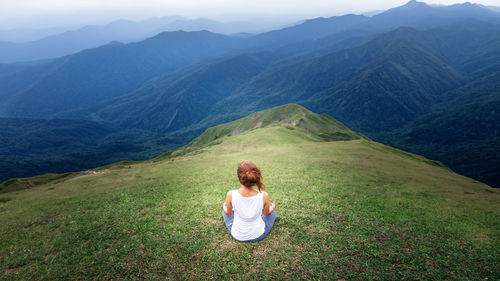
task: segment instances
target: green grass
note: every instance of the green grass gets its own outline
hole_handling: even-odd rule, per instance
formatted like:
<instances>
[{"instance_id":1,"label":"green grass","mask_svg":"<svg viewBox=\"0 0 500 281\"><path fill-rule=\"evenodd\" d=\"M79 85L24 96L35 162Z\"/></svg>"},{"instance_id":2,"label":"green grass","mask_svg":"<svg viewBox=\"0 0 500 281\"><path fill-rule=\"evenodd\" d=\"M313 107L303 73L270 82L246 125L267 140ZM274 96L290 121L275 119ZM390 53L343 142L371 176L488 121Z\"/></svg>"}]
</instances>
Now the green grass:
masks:
<instances>
[{"instance_id":1,"label":"green grass","mask_svg":"<svg viewBox=\"0 0 500 281\"><path fill-rule=\"evenodd\" d=\"M41 185L49 183L55 183L64 179L69 176L74 176L79 173L65 173L63 174L47 174L39 176L32 177L26 178L16 178L10 179L1 183L0 184L0 193L12 192L13 191L27 189L35 187Z\"/></svg>"},{"instance_id":2,"label":"green grass","mask_svg":"<svg viewBox=\"0 0 500 281\"><path fill-rule=\"evenodd\" d=\"M322 142L300 130L281 127L267 127L243 132L235 136L218 139L216 144L179 156L166 155L161 159L108 167L93 173L82 173L42 184L34 188L6 193L11 200L0 204L0 275L3 280L112 279L124 280L205 279L299 279L396 280L407 279L438 280L442 279L471 280L500 279L500 197L498 191L471 179L455 174L445 167L434 165L426 159L363 139L348 141ZM221 212L226 192L239 186L236 175L237 161L248 158L262 168L267 191L276 205L277 219L271 234L259 243L240 243L232 239L225 228Z\"/></svg>"},{"instance_id":3,"label":"green grass","mask_svg":"<svg viewBox=\"0 0 500 281\"><path fill-rule=\"evenodd\" d=\"M287 104L282 106L278 106L267 110L256 112L238 120L209 128L202 134L187 145L173 154L176 155L183 154L197 149L203 146L212 145L220 143L219 139L228 136L234 136L246 131L265 127L280 126L292 129L301 128L308 133L309 137L315 138L322 141L351 140L355 139L366 138L366 137L351 130L341 123L333 118L325 114L321 115L316 114L301 106L296 104Z\"/></svg>"}]
</instances>

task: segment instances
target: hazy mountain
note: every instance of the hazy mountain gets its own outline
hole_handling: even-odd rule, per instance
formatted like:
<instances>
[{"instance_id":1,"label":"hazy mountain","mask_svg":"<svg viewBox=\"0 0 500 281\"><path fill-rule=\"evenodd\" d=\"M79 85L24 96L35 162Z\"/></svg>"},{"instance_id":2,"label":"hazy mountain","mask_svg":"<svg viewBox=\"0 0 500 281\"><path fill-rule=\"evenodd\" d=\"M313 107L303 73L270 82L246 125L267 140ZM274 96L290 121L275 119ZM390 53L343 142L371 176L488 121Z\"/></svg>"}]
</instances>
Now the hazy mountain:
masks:
<instances>
[{"instance_id":1,"label":"hazy mountain","mask_svg":"<svg viewBox=\"0 0 500 281\"><path fill-rule=\"evenodd\" d=\"M344 50L282 66L261 74L245 85L240 90L216 105L214 112L238 112L237 108L245 107L252 111L275 105L291 102L298 102L306 104L317 111L334 115L342 121L364 132L395 128L426 112L428 107L438 99L440 93L459 86L461 78L453 69L437 57L418 46L415 29L402 28L383 35L359 47Z\"/></svg>"},{"instance_id":2,"label":"hazy mountain","mask_svg":"<svg viewBox=\"0 0 500 281\"><path fill-rule=\"evenodd\" d=\"M352 38L376 34L389 31L402 26L412 27L418 29L426 29L454 24L468 20L478 20L495 24L500 24L500 13L496 13L480 5L467 3L448 6L433 7L424 3L413 0L404 5L384 11L370 17L363 15L354 15L336 16L328 18L317 18L308 20L293 26L256 35L249 41L249 45L264 48L284 46L300 42L324 40L327 37L342 37L342 39Z\"/></svg>"},{"instance_id":3,"label":"hazy mountain","mask_svg":"<svg viewBox=\"0 0 500 281\"><path fill-rule=\"evenodd\" d=\"M226 114L235 116L270 106L294 101L306 104L320 111L337 115L343 121L366 132L396 128L427 112L432 104L447 98L442 95L447 91L460 86L467 79L462 77L460 67L457 71L450 65L462 65L464 58L457 62L449 59L452 55L476 48L478 53L471 52L467 58L471 58L488 49L495 49L491 45L482 49L476 47L484 44L484 40L491 40L493 33L460 30L461 25L451 27L423 32L407 28L402 28L379 37L361 46L320 55L313 53L290 63L273 63L263 71L252 72L248 75L233 70L244 66L249 68L257 62L262 70L262 60L255 60L257 56L242 56L247 60L230 59L232 68L222 67L213 68L218 64L227 65L225 60L219 60L209 65L203 64L193 67L174 78L159 79L138 90L132 95L118 99L99 113L100 118L111 121L118 121L123 126L129 125L170 131L196 123L193 118L197 116L213 119ZM203 102L204 112L188 111L199 107L194 106L200 97L211 97L210 102ZM163 118L175 116L172 122L163 119L151 112L170 112ZM463 37L461 42L453 42L457 33L470 34ZM227 86L219 81L229 80L237 83ZM454 50L444 43L450 41L457 46ZM265 62L272 62L273 56L268 53ZM129 120L124 112L135 112ZM208 71L214 76L199 75ZM165 128L178 122L183 125ZM488 30L486 24L477 28ZM470 41L476 44L463 44ZM441 37L441 41L433 40Z\"/></svg>"},{"instance_id":4,"label":"hazy mountain","mask_svg":"<svg viewBox=\"0 0 500 281\"><path fill-rule=\"evenodd\" d=\"M244 21L223 23L207 19L185 19L178 17L162 17L137 22L124 20L119 20L105 25L95 26L86 26L79 29L53 35L34 41L22 43L0 42L0 62L17 62L59 57L70 54L89 48L97 47L113 41L126 42L139 41L165 31L195 31L206 30L217 33L229 34L241 32L260 32L274 24L265 22L258 24ZM260 46L273 47L279 45L285 45L306 40L312 40L348 30L362 30L383 31L400 26L409 26L419 28L426 28L450 23L469 18L500 23L500 13L496 13L483 6L468 3L449 6L437 7L430 6L422 2L411 1L405 5L391 9L371 17L351 15L337 17L312 19L283 29L260 34L248 43L252 46Z\"/></svg>"},{"instance_id":5,"label":"hazy mountain","mask_svg":"<svg viewBox=\"0 0 500 281\"><path fill-rule=\"evenodd\" d=\"M283 27L290 24L286 19L277 18L273 19L245 20L239 21L221 22L204 18L199 18L197 19L190 19L176 20L164 27L164 31L175 31L179 30L188 31L197 31L206 30L215 33L219 33L227 35L238 33L249 33L256 34Z\"/></svg>"},{"instance_id":6,"label":"hazy mountain","mask_svg":"<svg viewBox=\"0 0 500 281\"><path fill-rule=\"evenodd\" d=\"M94 118L119 124L125 128L146 128L164 133L184 129L188 126L192 129L187 131L191 136L203 130L208 126L231 120L224 116L228 110L234 109L233 105L213 112L215 105L225 98L229 98L240 91L241 87L249 83L259 75L266 73L265 69L278 69L287 68L290 61L295 61L299 58L289 56L289 54L278 49L277 51L267 51L228 56L198 63L180 71L155 78L128 95L109 100L90 108L80 111L77 115L90 114ZM346 40L330 46L326 48L331 52L358 44L358 41ZM317 55L326 50L316 52L303 54L305 60ZM208 123L204 123L193 130L192 125L208 118Z\"/></svg>"},{"instance_id":7,"label":"hazy mountain","mask_svg":"<svg viewBox=\"0 0 500 281\"><path fill-rule=\"evenodd\" d=\"M260 34L253 37L249 41L253 46L272 47L282 46L307 40L319 39L330 35L348 30L355 26L367 21L369 18L364 16L356 15L337 16L328 18L317 18L309 20L299 24L278 30L271 31Z\"/></svg>"},{"instance_id":8,"label":"hazy mountain","mask_svg":"<svg viewBox=\"0 0 500 281\"><path fill-rule=\"evenodd\" d=\"M105 25L99 25L85 26L76 30L71 30L58 34L49 36L35 41L20 43L0 42L0 62L9 62L26 61L59 57L77 52L85 49L97 47L108 43L112 41L128 42L139 41L165 31L164 27L171 23L183 19L179 17L166 17L162 18L157 18L145 21L137 22L122 20L115 21Z\"/></svg>"},{"instance_id":9,"label":"hazy mountain","mask_svg":"<svg viewBox=\"0 0 500 281\"><path fill-rule=\"evenodd\" d=\"M54 27L52 28L46 28L40 29L30 28L26 28L10 29L0 30L0 42L22 43L24 42L35 41L47 37L47 36L59 34L71 30L77 29L80 27Z\"/></svg>"},{"instance_id":10,"label":"hazy mountain","mask_svg":"<svg viewBox=\"0 0 500 281\"><path fill-rule=\"evenodd\" d=\"M95 49L91 49L66 57L44 63L39 63L34 67L27 63L12 65L0 65L0 87L5 102L0 106L0 115L7 116L44 116L57 113L64 109L71 110L78 106L85 107L115 96L127 94L149 79L161 74L210 56L220 55L234 49L245 49L251 52L254 49L266 49L272 46L278 47L279 56L288 56L337 43L354 36L366 35L362 32L354 33L348 32L338 33L325 38L292 45L286 45L296 40L287 41L269 42L257 36L248 38L230 37L212 34L213 44L219 44L220 48L213 48L214 54L197 56L197 53L208 53L205 49L195 50L205 43L199 42L189 42L187 36L208 35L207 31L196 33L163 33L153 38L137 43L125 44L114 42ZM307 30L312 27L310 23L295 27L303 38L312 38ZM170 42L175 43L179 50L191 52L192 57L184 57L182 53L167 52ZM345 22L348 26L351 18L356 21L365 17L351 16L329 19L334 22ZM274 33L279 37L293 37L289 27ZM162 49L163 46L152 42L161 41L157 38L163 38L162 43L166 49ZM327 21L327 28L333 24ZM55 100L51 97L62 95ZM185 43L186 49L180 46ZM356 43L357 39L353 39L352 43ZM5 69L3 77L1 69ZM28 97L33 94L33 99ZM70 104L65 104L66 99ZM313 27L318 24L314 22ZM74 99L75 94L78 98Z\"/></svg>"},{"instance_id":11,"label":"hazy mountain","mask_svg":"<svg viewBox=\"0 0 500 281\"><path fill-rule=\"evenodd\" d=\"M99 25L85 26L76 30L72 30L57 34L52 35L33 41L21 43L5 42L0 42L0 63L5 63L53 58L75 53L85 49L97 47L108 43L112 41L117 41L125 43L140 41L166 31L198 31L207 30L215 33L230 34L242 32L260 32L280 24L278 22L264 22L260 24L244 21L223 23L207 19L186 19L175 16L169 17L155 18L143 21L118 20L105 25Z\"/></svg>"},{"instance_id":12,"label":"hazy mountain","mask_svg":"<svg viewBox=\"0 0 500 281\"><path fill-rule=\"evenodd\" d=\"M371 11L363 13L361 14L368 17L371 17L379 14L384 12L384 10L373 10L375 11Z\"/></svg>"},{"instance_id":13,"label":"hazy mountain","mask_svg":"<svg viewBox=\"0 0 500 281\"><path fill-rule=\"evenodd\" d=\"M500 23L500 14L492 11L480 5L472 4L468 2L463 4L458 4L447 6L441 6L435 7L413 0L402 6L390 9L380 14L373 16L367 24L374 28L393 28L399 26L408 26L418 28L429 28L453 23L467 19L476 19L496 23Z\"/></svg>"},{"instance_id":14,"label":"hazy mountain","mask_svg":"<svg viewBox=\"0 0 500 281\"><path fill-rule=\"evenodd\" d=\"M94 104L106 99L125 94L137 88L146 81L157 75L175 70L179 68L203 59L219 55L241 46L242 39L205 32L183 32L164 32L154 37L138 43L122 44L112 44L88 50L39 66L40 70L33 74L33 68L20 69L16 77L22 77L26 78L24 87L20 89L20 83L6 82L11 92L6 98L9 102L4 108L3 116L32 117L41 117L76 108L81 106ZM9 80L14 74L6 75L5 80Z\"/></svg>"}]
</instances>

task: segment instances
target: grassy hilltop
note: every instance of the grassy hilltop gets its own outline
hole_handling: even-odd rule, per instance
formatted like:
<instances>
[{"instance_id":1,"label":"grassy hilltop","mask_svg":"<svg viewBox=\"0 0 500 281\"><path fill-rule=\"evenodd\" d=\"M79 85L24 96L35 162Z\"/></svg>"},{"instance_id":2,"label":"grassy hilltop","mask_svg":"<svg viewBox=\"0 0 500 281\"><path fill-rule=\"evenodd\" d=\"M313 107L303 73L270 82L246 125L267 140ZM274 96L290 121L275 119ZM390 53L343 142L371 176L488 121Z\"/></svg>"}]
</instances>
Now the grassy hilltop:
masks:
<instances>
[{"instance_id":1,"label":"grassy hilltop","mask_svg":"<svg viewBox=\"0 0 500 281\"><path fill-rule=\"evenodd\" d=\"M240 120L212 128L184 148L145 162L122 163L78 173L11 180L0 185L0 275L2 280L111 279L147 280L182 279L355 279L359 280L374 279L392 280L409 279L483 279L498 280L500 276L500 195L498 191L478 182L454 173L439 163L374 142L350 130L330 117L313 113L297 105L288 105L253 114ZM259 243L238 243L226 231L221 212L226 192L239 186L236 174L237 162L240 158L252 160L263 169L264 181L271 198L276 204L278 218L270 235Z\"/></svg>"}]
</instances>

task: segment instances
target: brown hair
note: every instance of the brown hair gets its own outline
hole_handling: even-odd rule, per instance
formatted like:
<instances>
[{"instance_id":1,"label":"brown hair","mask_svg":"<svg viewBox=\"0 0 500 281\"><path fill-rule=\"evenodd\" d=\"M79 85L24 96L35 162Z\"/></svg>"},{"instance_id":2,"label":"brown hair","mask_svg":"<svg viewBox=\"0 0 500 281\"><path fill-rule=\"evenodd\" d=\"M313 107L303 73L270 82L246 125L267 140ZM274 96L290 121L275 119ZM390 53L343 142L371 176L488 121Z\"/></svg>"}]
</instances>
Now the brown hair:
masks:
<instances>
[{"instance_id":1,"label":"brown hair","mask_svg":"<svg viewBox=\"0 0 500 281\"><path fill-rule=\"evenodd\" d=\"M262 179L261 171L253 162L247 161L241 161L238 166L237 173L240 183L246 187L252 187L256 184L259 190L259 191L264 190L265 186L262 182L263 177Z\"/></svg>"}]
</instances>

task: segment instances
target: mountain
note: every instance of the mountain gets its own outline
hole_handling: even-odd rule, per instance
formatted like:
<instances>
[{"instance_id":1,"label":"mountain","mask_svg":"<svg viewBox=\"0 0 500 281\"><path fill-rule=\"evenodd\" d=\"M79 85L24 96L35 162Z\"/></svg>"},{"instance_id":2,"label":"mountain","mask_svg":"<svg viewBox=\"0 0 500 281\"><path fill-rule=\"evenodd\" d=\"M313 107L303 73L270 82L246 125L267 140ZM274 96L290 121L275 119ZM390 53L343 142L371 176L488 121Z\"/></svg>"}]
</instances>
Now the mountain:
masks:
<instances>
[{"instance_id":1,"label":"mountain","mask_svg":"<svg viewBox=\"0 0 500 281\"><path fill-rule=\"evenodd\" d=\"M91 25L82 27L76 30L72 30L31 41L18 43L10 42L0 39L0 63L9 63L54 58L76 53L85 49L94 48L107 44L114 41L125 43L141 41L154 36L162 32L173 31L201 31L206 30L216 33L231 34L241 32L259 32L277 24L265 22L258 24L243 21L223 23L207 19L186 19L176 16L169 17L155 18L141 21L117 20L105 25Z\"/></svg>"},{"instance_id":2,"label":"mountain","mask_svg":"<svg viewBox=\"0 0 500 281\"><path fill-rule=\"evenodd\" d=\"M169 17L155 18L137 22L125 20L118 20L105 25L84 26L76 30L72 30L31 41L18 43L9 42L4 39L0 40L0 63L7 63L55 58L75 53L90 48L94 48L115 41L126 43L143 40L164 31L197 31L206 30L216 33L231 34L241 32L259 32L280 24L271 22L260 21L260 23L248 22L243 21L223 23L207 19L186 19L173 16ZM350 15L311 19L299 24L282 29L259 34L249 42L249 46L258 47L276 47L307 40L313 40L337 33L348 31L353 32L366 32L367 30L381 32L402 26L408 26L416 28L428 28L448 24L470 18L497 23L500 23L500 14L484 6L468 3L436 7L412 0L405 5L379 13L370 17L361 15Z\"/></svg>"},{"instance_id":3,"label":"mountain","mask_svg":"<svg viewBox=\"0 0 500 281\"><path fill-rule=\"evenodd\" d=\"M72 29L76 27L67 26L69 27L62 27L42 28L38 29L34 28L22 28L8 29L0 30L0 42L20 43L34 41L53 35L59 34Z\"/></svg>"},{"instance_id":4,"label":"mountain","mask_svg":"<svg viewBox=\"0 0 500 281\"><path fill-rule=\"evenodd\" d=\"M241 46L242 39L221 35L214 34L206 31L196 32L166 32L141 42L126 44L111 44L88 50L50 62L38 67L43 68L32 75L33 68L22 69L17 73L13 71L7 74L0 85L9 85L13 75L18 79L23 79L22 87L12 87L3 98L11 102L4 104L4 110L0 114L11 117L38 117L47 116L67 110L75 109L81 106L94 104L106 99L125 94L135 89L148 80L158 75L173 71L194 62L226 53Z\"/></svg>"},{"instance_id":5,"label":"mountain","mask_svg":"<svg viewBox=\"0 0 500 281\"><path fill-rule=\"evenodd\" d=\"M95 116L106 121L116 123L125 128L140 128L163 132L178 130L201 121L206 115L206 111L200 111L201 108L208 109L219 100L227 96L244 82L261 72L272 59L271 56L261 55L243 54L215 60L209 63L202 63L199 67L186 69L173 77L168 75L166 79L153 81L140 88L130 95L113 101L111 105L97 112Z\"/></svg>"},{"instance_id":6,"label":"mountain","mask_svg":"<svg viewBox=\"0 0 500 281\"><path fill-rule=\"evenodd\" d=\"M430 113L419 118L400 129L378 136L377 139L406 150L421 154L433 159L439 159L458 172L490 184L496 187L500 187L500 176L498 172L500 153L500 113L498 109L500 105L500 72L496 73L472 82L450 93L454 98L440 105Z\"/></svg>"},{"instance_id":7,"label":"mountain","mask_svg":"<svg viewBox=\"0 0 500 281\"><path fill-rule=\"evenodd\" d=\"M264 70L264 62L273 62L268 53L264 53L264 57L243 55L230 59L229 63L216 61L217 70L202 63L199 70L189 69L188 76L180 75L181 79L177 80L169 76L162 82L158 81L139 90L135 95L119 98L113 103L121 107L109 106L98 113L99 118L112 122L118 121L122 124L164 131L179 129L193 124L207 118L213 118L218 115L238 113L238 117L263 108L296 101L315 101L332 111L336 110L323 99L341 100L335 97L329 97L327 91L340 92L334 87L355 87L361 85L360 80L381 80L369 75L380 75L380 70L392 71L394 75L382 74L388 76L384 88L392 84L400 89L394 89L394 99L398 99L396 106L401 106L406 115L414 116L422 112L429 104L437 99L436 94L460 85L460 76L444 63L421 48L415 48L415 43L406 41L416 32L410 29L401 29L385 35L361 46L333 52L326 55L315 57L307 56L298 62L274 65ZM153 111L159 114L166 112L181 116L174 122L191 121L171 128L161 127L172 123L154 114ZM366 98L357 97L350 107L343 107L344 111L352 112L361 105L364 98L369 104L371 95L369 91ZM373 119L372 112L357 116L364 121L372 120L380 123L381 119ZM263 65L249 75L237 67L252 69L252 65ZM228 79L236 83L231 86L216 81ZM125 119L122 112L135 112L130 119ZM203 103L204 111L196 111L198 102ZM216 76L197 76L208 71ZM398 90L401 95L408 93L414 100L405 96L397 97ZM397 109L392 105L385 105L380 111L385 111L390 107ZM211 86L223 89L223 93L219 93ZM146 111L141 102L148 100ZM394 120L394 115L387 115L388 120ZM210 102L203 99L213 96ZM378 91L372 87L366 90ZM352 122L355 119L343 118ZM197 115L198 119L189 119ZM373 123L365 126L370 128Z\"/></svg>"},{"instance_id":8,"label":"mountain","mask_svg":"<svg viewBox=\"0 0 500 281\"><path fill-rule=\"evenodd\" d=\"M489 88L492 81L484 78L498 73L500 54L500 27L480 6L466 4L450 7L433 7L417 2L411 3L370 18L352 15L312 20L274 32L243 38L218 35L207 32L179 32L165 33L141 42L128 44L114 43L56 60L0 65L0 114L7 117L25 118L85 119L117 129L91 147L78 149L95 151L99 147L118 140L124 144L120 160L130 159L139 160L185 144L201 134L206 128L238 119L256 111L293 102L304 105L318 112L333 115L342 123L373 138L410 126L425 116L443 116L449 113L449 122L464 130L470 125L468 119L452 113L466 105L475 88ZM453 156L473 149L475 142L466 147L468 139L449 138L450 151L456 139L458 145ZM443 153L435 156L454 169L460 169L469 160L461 158L456 163ZM411 10L418 16L412 27L390 27L406 23ZM480 166L478 158L487 156L487 149L482 149L469 162ZM496 127L486 116L484 128ZM480 137L487 139L494 131L487 131ZM389 143L399 144L389 137L383 139ZM440 26L427 28L426 22ZM483 16L485 22L473 18ZM438 128L438 123L426 122ZM199 48L206 43L209 48ZM484 142L486 148L492 142Z\"/></svg>"},{"instance_id":9,"label":"mountain","mask_svg":"<svg viewBox=\"0 0 500 281\"><path fill-rule=\"evenodd\" d=\"M407 28L401 28L378 37L359 47L349 48L275 68L256 77L229 97L218 102L212 111L228 114L242 108L248 112L289 102L297 102L305 104L317 111L336 115L342 121L364 132L375 131L398 127L426 111L430 104L436 101L441 93L459 86L462 78L456 71L437 57L418 45L417 31Z\"/></svg>"},{"instance_id":10,"label":"mountain","mask_svg":"<svg viewBox=\"0 0 500 281\"><path fill-rule=\"evenodd\" d=\"M278 30L271 31L253 36L251 44L257 46L276 47L308 40L316 40L329 36L341 34L347 32L353 37L363 34L362 35L386 32L399 27L412 27L418 29L425 29L453 24L467 20L478 20L496 24L500 24L500 14L480 5L467 3L448 6L436 7L430 6L422 2L412 0L406 4L371 16L348 14L350 15L336 16L328 18L319 18L311 19L299 24Z\"/></svg>"},{"instance_id":11,"label":"mountain","mask_svg":"<svg viewBox=\"0 0 500 281\"><path fill-rule=\"evenodd\" d=\"M254 111L290 102L298 102L316 110L337 116L343 122L371 136L377 137L379 133L399 128L426 114L434 114L434 106L454 98L458 95L454 90L495 69L495 55L499 55L499 29L494 25L472 20L425 31L419 31L409 28L401 28L382 35L358 47L335 50L325 55L302 56L296 61L285 63L280 59L257 74L253 73L242 80L248 80L239 87L227 87L223 95L205 85L218 85L217 80L203 76L202 80L180 74L181 80L156 81L154 85L140 90L133 96L118 99L120 107L110 106L99 112L100 118L126 126L133 123L138 128L144 126L154 130L170 131L174 135L197 136L188 130L197 132L209 126L239 118ZM459 166L468 163L465 159L456 162L439 154L428 154L408 146L403 146L411 151L444 161L457 171L465 171ZM188 107L197 103L200 86L194 86L193 81L203 86L212 96L211 102L203 102L203 111L197 110L198 106ZM241 72L224 70L217 76L225 80ZM464 148L468 138L464 137L457 149L456 155L474 147ZM459 128L468 128L466 120L452 119ZM473 160L469 167L485 164L481 161ZM147 107L141 106L136 100L148 100ZM175 124L169 120L174 120L182 125L167 128L163 126ZM477 80L476 85L489 85L489 81ZM121 112L135 112L128 120ZM397 137L394 142L386 138L380 140L396 145ZM484 120L490 126L497 124L489 119ZM481 135L485 140L491 131L485 130L486 135ZM465 173L476 178L482 171L473 174ZM237 60L233 60L231 69L235 69ZM171 112L162 118L160 112ZM156 110L171 105L169 110ZM202 64L201 70L211 69ZM242 65L253 65L246 60ZM155 115L149 110L155 110L159 113ZM188 72L199 73L191 68ZM494 186L496 181L487 180ZM470 88L463 91L472 93ZM465 100L456 102L463 105ZM267 57L264 61L273 61ZM186 120L192 123L181 123ZM479 152L477 158L484 152Z\"/></svg>"},{"instance_id":12,"label":"mountain","mask_svg":"<svg viewBox=\"0 0 500 281\"><path fill-rule=\"evenodd\" d=\"M124 20L115 21L105 25L91 25L82 27L76 30L71 30L32 41L20 43L0 42L0 62L6 63L44 59L61 57L67 55L79 52L85 49L94 48L116 40L125 43L136 41L140 41L166 30L162 28L170 23L182 19L178 17L165 17L140 22L136 22Z\"/></svg>"},{"instance_id":13,"label":"mountain","mask_svg":"<svg viewBox=\"0 0 500 281\"><path fill-rule=\"evenodd\" d=\"M492 11L480 5L468 3L469 2L447 6L430 6L423 2L412 0L405 5L390 9L372 17L366 24L379 29L393 28L399 26L405 26L423 29L447 25L469 19L475 19L498 24L500 21L500 14Z\"/></svg>"},{"instance_id":14,"label":"mountain","mask_svg":"<svg viewBox=\"0 0 500 281\"><path fill-rule=\"evenodd\" d=\"M342 40L371 36L391 27L382 24L387 21L396 26L405 24L406 12L422 8L429 14L422 14L419 19L424 22L427 16L433 17L440 14L440 9L416 2L411 2L404 6L390 10L385 13L369 18L364 16L348 15L340 17L320 18L307 21L301 24L247 38L246 42L238 47L247 48L249 53L256 49L278 48L281 52L292 52L288 55L294 55L298 52L302 52L329 44L337 43ZM447 7L446 13L457 10L459 16L455 17L449 16L445 17L450 23L469 15L477 17L481 16L484 20L495 19L476 11L482 7L466 6ZM114 92L119 91L124 94L137 88L146 81L166 70L158 66L158 70L144 73L146 77L138 79L138 83L134 83L129 87L119 87L111 90L107 88L103 91L112 93L111 96L116 96ZM61 89L65 92L69 92L71 97L73 92L80 91L81 85L74 83L76 89ZM93 56L103 56L98 52L83 52L91 57L89 61L96 60ZM3 116L21 116L17 113L3 110ZM32 81L37 79L29 77L27 82L23 80L24 85L31 85ZM5 82L0 80L1 84L11 84L12 77L8 77ZM16 73L16 82L24 75ZM106 81L113 81L112 77L104 75ZM5 91L11 96L15 95L10 89ZM91 67L89 66L70 66L67 68ZM100 85L106 82L101 81L92 84ZM3 107L16 107L17 105L10 106L4 103ZM137 43L137 50L142 45L148 44ZM463 10L467 11L472 10L477 12L459 12ZM102 92L99 88L91 92ZM236 40L245 41L241 38L232 38ZM58 89L54 84L49 87ZM15 93L18 97L25 94ZM48 65L48 72L53 72ZM42 85L42 92L47 88ZM118 47L117 43L110 46ZM33 91L38 91L35 85ZM325 42L325 38L332 38ZM171 38L171 40L184 40ZM76 71L71 69L66 72ZM18 86L14 90L19 91ZM77 53L76 57L82 55ZM76 75L80 78L83 75ZM148 43L150 40L143 41ZM91 68L100 69L92 66ZM290 46L294 44L299 46ZM135 82L135 79L129 79ZM99 57L99 61L103 59Z\"/></svg>"},{"instance_id":15,"label":"mountain","mask_svg":"<svg viewBox=\"0 0 500 281\"><path fill-rule=\"evenodd\" d=\"M361 15L363 15L369 17L371 17L379 14L384 12L384 10L374 10L372 11L366 12Z\"/></svg>"},{"instance_id":16,"label":"mountain","mask_svg":"<svg viewBox=\"0 0 500 281\"><path fill-rule=\"evenodd\" d=\"M283 46L308 40L314 40L338 33L346 31L362 23L366 22L369 18L361 15L356 15L350 14L348 15L331 17L329 18L318 18L307 20L303 23L278 30L271 31L259 34L251 38L250 42L251 46L260 46L266 48Z\"/></svg>"},{"instance_id":17,"label":"mountain","mask_svg":"<svg viewBox=\"0 0 500 281\"><path fill-rule=\"evenodd\" d=\"M268 69L274 69L278 66L286 65L291 56L278 50L248 53L227 56L195 64L176 73L159 77L149 82L129 95L124 96L99 104L97 109L88 109L87 113L98 119L117 124L125 128L142 128L164 133L182 131L186 133L185 138L189 139L195 137L208 127L232 120L234 117L223 117L225 110L213 112L214 106L226 97L230 97L239 91L241 87ZM329 47L330 51L344 48L351 45L356 45L357 41L349 40ZM244 115L243 108L238 108L238 117ZM198 124L201 120L204 124Z\"/></svg>"},{"instance_id":18,"label":"mountain","mask_svg":"<svg viewBox=\"0 0 500 281\"><path fill-rule=\"evenodd\" d=\"M271 279L364 279L369 276L386 280L419 278L424 279L498 279L500 199L499 191L471 179L455 174L437 162L362 138L338 141L326 141L291 121L305 115L308 128L326 129L328 134L356 134L330 117L315 114L297 106L290 105L253 115L268 125L223 137L208 143L200 139L199 148L187 153L171 152L151 161L121 163L81 172L11 180L1 184L0 249L2 275L6 279L70 279L75 276L85 280L103 278L132 279L139 276L149 279L222 279L234 275L241 279L254 279L264 275ZM277 219L270 234L259 243L243 244L233 240L226 229L221 214L226 191L241 187L236 176L237 162L242 159L251 160L261 168L267 193L276 205ZM225 124L220 128L238 128L240 121L252 126L254 120L249 116L232 124ZM280 116L283 111L289 114L283 121ZM215 128L207 131L207 136L217 132Z\"/></svg>"}]
</instances>

